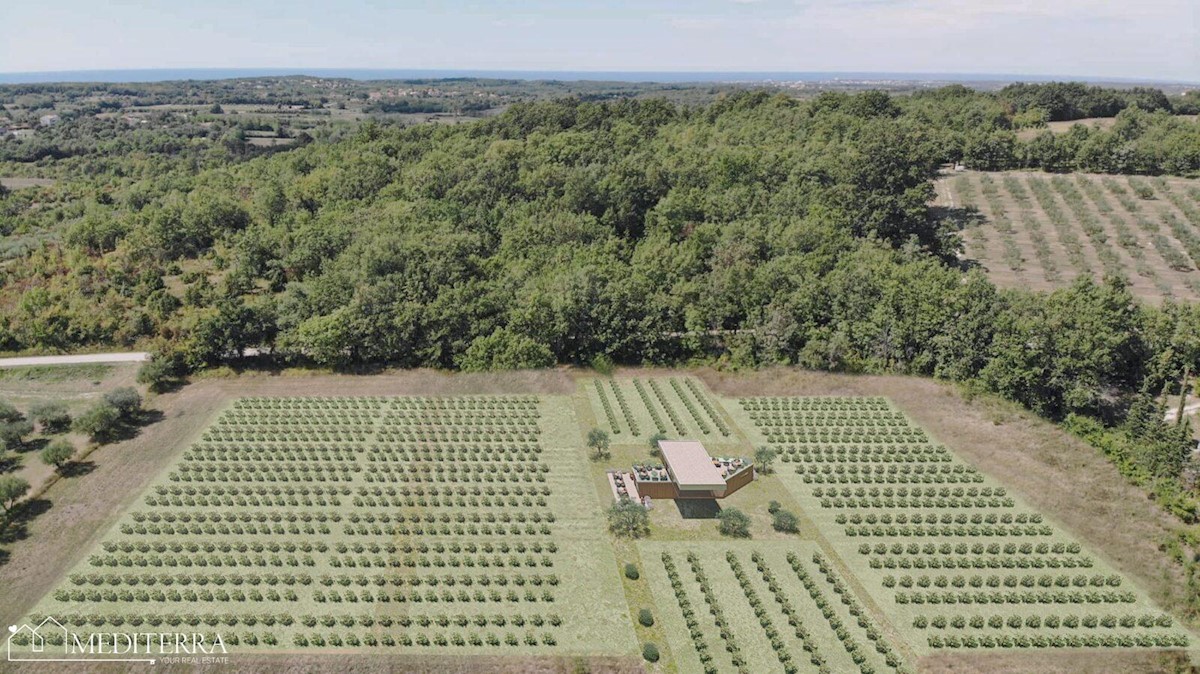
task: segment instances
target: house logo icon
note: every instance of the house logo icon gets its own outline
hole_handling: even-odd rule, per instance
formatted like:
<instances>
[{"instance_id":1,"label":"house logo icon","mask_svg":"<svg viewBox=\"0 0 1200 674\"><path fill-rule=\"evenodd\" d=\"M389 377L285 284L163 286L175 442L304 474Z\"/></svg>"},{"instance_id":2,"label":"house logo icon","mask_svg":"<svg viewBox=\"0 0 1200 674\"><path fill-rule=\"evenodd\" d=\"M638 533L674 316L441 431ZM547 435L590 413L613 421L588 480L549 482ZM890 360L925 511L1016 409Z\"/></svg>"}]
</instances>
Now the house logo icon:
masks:
<instances>
[{"instance_id":1,"label":"house logo icon","mask_svg":"<svg viewBox=\"0 0 1200 674\"><path fill-rule=\"evenodd\" d=\"M12 662L139 662L154 665L162 655L194 658L200 663L224 663L227 652L222 634L188 633L97 632L81 634L73 632L52 616L46 616L37 625L26 624L8 626L7 661Z\"/></svg>"},{"instance_id":2,"label":"house logo icon","mask_svg":"<svg viewBox=\"0 0 1200 674\"><path fill-rule=\"evenodd\" d=\"M8 661L20 660L13 657L14 639L22 641L21 637L27 636L31 653L40 654L44 652L46 637L52 634L61 636L59 643L66 645L68 629L51 616L47 616L35 627L25 624L8 626L9 635L6 641Z\"/></svg>"}]
</instances>

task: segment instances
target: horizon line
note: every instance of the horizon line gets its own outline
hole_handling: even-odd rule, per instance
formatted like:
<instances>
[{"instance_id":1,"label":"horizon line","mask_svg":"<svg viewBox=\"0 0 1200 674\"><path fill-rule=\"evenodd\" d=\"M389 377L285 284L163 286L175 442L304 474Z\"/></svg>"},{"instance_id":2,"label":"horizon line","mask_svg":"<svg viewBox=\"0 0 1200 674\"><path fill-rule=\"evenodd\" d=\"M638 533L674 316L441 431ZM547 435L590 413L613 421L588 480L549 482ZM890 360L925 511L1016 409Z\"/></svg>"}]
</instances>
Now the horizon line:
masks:
<instances>
[{"instance_id":1,"label":"horizon line","mask_svg":"<svg viewBox=\"0 0 1200 674\"><path fill-rule=\"evenodd\" d=\"M178 77L131 80L140 83L206 79L217 80L244 77L298 76L343 73L330 78L368 81L373 78L356 77L350 74L392 73L393 77L381 77L377 79L411 79L400 74L455 76L472 74L479 79L507 75L509 79L571 81L554 75L576 76L575 80L593 78L577 76L636 76L641 83L729 82L745 81L745 77L770 82L773 76L806 76L813 81L828 81L840 79L888 79L911 82L945 81L1018 82L1026 80L1043 82L1056 81L1079 81L1093 83L1156 84L1200 86L1200 82L1167 78L1022 73L830 70L650 70L646 69L616 70L592 68L570 69L334 67L328 66L314 67L241 66L237 67L196 66L190 67L136 68L100 68L24 71L0 71L0 84L105 83L119 83L124 81L109 78L123 73L136 74L172 73L180 74L225 73L229 75L206 78ZM59 75L84 76L89 74L108 75L103 79L33 79ZM668 81L644 78L655 75L670 77ZM678 79L682 76L706 76L700 80ZM598 81L631 81L618 78ZM720 79L739 76L744 79Z\"/></svg>"}]
</instances>

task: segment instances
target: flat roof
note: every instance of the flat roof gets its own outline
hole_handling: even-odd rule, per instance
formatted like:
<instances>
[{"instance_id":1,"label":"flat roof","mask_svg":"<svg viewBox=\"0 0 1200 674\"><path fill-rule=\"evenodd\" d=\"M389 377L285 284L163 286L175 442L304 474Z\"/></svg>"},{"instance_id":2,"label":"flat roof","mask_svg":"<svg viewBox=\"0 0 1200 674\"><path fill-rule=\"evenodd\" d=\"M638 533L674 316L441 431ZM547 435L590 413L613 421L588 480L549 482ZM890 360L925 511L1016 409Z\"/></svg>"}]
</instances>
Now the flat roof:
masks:
<instances>
[{"instance_id":1,"label":"flat roof","mask_svg":"<svg viewBox=\"0 0 1200 674\"><path fill-rule=\"evenodd\" d=\"M724 489L726 483L719 469L713 464L712 459L701 443L694 441L664 441L658 443L663 459L681 488L698 489Z\"/></svg>"}]
</instances>

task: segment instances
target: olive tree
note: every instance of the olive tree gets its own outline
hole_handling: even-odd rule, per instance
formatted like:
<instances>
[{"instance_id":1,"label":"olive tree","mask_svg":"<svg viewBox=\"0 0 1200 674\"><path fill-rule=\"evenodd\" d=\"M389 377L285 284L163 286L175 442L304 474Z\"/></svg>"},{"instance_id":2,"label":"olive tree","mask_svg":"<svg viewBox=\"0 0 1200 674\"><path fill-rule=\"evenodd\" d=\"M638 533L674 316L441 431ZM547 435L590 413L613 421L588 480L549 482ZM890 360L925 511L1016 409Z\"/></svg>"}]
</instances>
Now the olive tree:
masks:
<instances>
[{"instance_id":1,"label":"olive tree","mask_svg":"<svg viewBox=\"0 0 1200 674\"><path fill-rule=\"evenodd\" d=\"M21 478L11 475L0 476L0 506L2 506L6 513L11 512L17 501L25 495L29 490L30 486L28 482Z\"/></svg>"},{"instance_id":2,"label":"olive tree","mask_svg":"<svg viewBox=\"0 0 1200 674\"><path fill-rule=\"evenodd\" d=\"M610 530L617 536L629 538L639 538L649 534L649 520L648 509L639 503L628 499L622 499L612 505L607 512L607 517Z\"/></svg>"}]
</instances>

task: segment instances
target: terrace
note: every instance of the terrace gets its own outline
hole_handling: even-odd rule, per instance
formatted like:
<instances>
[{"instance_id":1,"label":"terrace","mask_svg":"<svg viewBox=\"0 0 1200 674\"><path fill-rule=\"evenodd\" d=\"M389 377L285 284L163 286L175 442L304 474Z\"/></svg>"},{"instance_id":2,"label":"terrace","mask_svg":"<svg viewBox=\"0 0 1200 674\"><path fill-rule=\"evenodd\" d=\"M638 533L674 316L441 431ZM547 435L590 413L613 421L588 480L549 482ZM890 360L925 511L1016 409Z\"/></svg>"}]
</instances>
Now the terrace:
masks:
<instances>
[{"instance_id":1,"label":"terrace","mask_svg":"<svg viewBox=\"0 0 1200 674\"><path fill-rule=\"evenodd\" d=\"M754 479L754 463L742 457L711 457L701 443L693 441L664 441L658 442L664 464L635 464L630 472L609 472L616 499L626 496L631 491L641 496L655 499L724 498ZM618 487L623 483L629 484L624 493Z\"/></svg>"}]
</instances>

